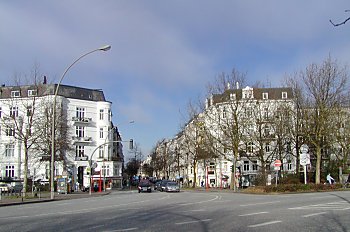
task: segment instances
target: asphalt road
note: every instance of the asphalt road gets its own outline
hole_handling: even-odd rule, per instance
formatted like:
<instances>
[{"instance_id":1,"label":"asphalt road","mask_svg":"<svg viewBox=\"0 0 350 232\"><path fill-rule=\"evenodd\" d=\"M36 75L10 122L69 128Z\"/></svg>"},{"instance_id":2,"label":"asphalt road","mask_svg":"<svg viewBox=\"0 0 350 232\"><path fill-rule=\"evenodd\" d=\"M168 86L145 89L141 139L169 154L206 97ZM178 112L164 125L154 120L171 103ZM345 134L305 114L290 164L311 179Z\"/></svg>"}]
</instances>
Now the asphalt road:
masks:
<instances>
[{"instance_id":1,"label":"asphalt road","mask_svg":"<svg viewBox=\"0 0 350 232\"><path fill-rule=\"evenodd\" d=\"M350 231L350 191L275 195L255 195L225 192L209 192L187 191L178 193L169 193L157 192L147 193L127 192L113 192L106 196L31 204L0 207L0 231L216 231L309 231Z\"/></svg>"}]
</instances>

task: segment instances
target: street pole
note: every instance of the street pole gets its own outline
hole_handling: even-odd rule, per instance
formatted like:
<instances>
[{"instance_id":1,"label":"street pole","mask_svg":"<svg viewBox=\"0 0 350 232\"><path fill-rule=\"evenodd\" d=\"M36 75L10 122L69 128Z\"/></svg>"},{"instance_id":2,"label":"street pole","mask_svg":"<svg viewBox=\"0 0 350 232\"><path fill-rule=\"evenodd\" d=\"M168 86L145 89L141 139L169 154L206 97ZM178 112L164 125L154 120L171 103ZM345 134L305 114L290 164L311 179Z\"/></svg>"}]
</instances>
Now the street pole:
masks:
<instances>
[{"instance_id":1,"label":"street pole","mask_svg":"<svg viewBox=\"0 0 350 232\"><path fill-rule=\"evenodd\" d=\"M79 57L70 65L66 68L61 77L56 87L55 93L54 96L52 114L52 118L51 139L51 164L50 171L51 191L51 199L54 199L54 172L55 152L55 122L56 100L59 88L60 85L62 81L69 69L81 59L86 56L97 51L106 51L110 50L111 46L107 45L97 49L95 49L84 54Z\"/></svg>"}]
</instances>

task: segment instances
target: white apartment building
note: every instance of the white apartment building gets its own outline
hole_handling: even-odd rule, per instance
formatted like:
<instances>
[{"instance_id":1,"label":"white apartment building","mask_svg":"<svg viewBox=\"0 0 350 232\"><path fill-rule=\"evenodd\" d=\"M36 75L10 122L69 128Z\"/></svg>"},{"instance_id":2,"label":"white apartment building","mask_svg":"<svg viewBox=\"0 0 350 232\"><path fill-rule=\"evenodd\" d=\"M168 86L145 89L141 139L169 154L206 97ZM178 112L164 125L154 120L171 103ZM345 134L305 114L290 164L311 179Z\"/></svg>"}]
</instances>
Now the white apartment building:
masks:
<instances>
[{"instance_id":1,"label":"white apartment building","mask_svg":"<svg viewBox=\"0 0 350 232\"><path fill-rule=\"evenodd\" d=\"M291 114L294 110L294 100L291 88L254 88L248 87L241 89L235 89L227 88L223 93L212 95L206 102L206 109L194 119L188 123L184 130L173 139L165 141L166 145L162 144L159 146L168 148L168 156L175 154L183 160L175 163L176 158L167 158L172 161L168 170L172 170L171 166L180 164L184 180L190 184L195 180L198 187L204 184L214 187L226 187L231 184L232 172L243 186L249 186L263 168L268 173L274 173L274 162L277 158L282 161L281 172L286 173L296 173L296 156L290 148L293 147L293 118ZM203 158L196 154L198 148L204 140L208 140L211 147L211 158ZM233 148L236 143L238 153L235 158ZM200 132L203 127L205 132ZM237 167L233 173L233 167Z\"/></svg>"},{"instance_id":2,"label":"white apartment building","mask_svg":"<svg viewBox=\"0 0 350 232\"><path fill-rule=\"evenodd\" d=\"M92 175L92 185L100 184L103 179L105 188L120 188L122 183L122 170L124 159L122 149L122 142L112 142L121 140L117 127L113 127L111 109L112 103L106 100L102 90L89 89L64 85L60 85L57 97L56 121L60 121L55 130L59 135L55 142L56 146L60 146L56 152L54 178L67 177L72 189L89 187L90 183L89 178L90 174L89 161L94 162L96 167ZM18 86L0 86L0 176L3 180L8 179L21 180L24 176L25 147L28 147L28 177L35 181L39 180L43 183L48 183L50 176L50 162L51 152L49 143L51 136L52 108L56 84L45 84ZM63 140L68 146L59 145Z\"/></svg>"}]
</instances>

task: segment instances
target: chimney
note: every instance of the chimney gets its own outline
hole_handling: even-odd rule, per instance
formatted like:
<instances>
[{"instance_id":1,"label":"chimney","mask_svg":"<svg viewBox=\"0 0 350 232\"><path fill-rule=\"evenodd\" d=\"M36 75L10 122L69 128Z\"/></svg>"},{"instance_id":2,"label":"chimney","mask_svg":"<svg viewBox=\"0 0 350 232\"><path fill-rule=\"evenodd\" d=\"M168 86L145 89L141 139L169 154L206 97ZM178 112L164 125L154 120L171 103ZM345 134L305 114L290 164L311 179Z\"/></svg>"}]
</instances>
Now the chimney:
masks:
<instances>
[{"instance_id":1,"label":"chimney","mask_svg":"<svg viewBox=\"0 0 350 232\"><path fill-rule=\"evenodd\" d=\"M47 78L48 77L44 76L43 84L47 84Z\"/></svg>"},{"instance_id":2,"label":"chimney","mask_svg":"<svg viewBox=\"0 0 350 232\"><path fill-rule=\"evenodd\" d=\"M239 89L240 85L239 87L239 82L236 82L236 89Z\"/></svg>"},{"instance_id":3,"label":"chimney","mask_svg":"<svg viewBox=\"0 0 350 232\"><path fill-rule=\"evenodd\" d=\"M229 81L227 84L227 89L228 91L231 87Z\"/></svg>"}]
</instances>

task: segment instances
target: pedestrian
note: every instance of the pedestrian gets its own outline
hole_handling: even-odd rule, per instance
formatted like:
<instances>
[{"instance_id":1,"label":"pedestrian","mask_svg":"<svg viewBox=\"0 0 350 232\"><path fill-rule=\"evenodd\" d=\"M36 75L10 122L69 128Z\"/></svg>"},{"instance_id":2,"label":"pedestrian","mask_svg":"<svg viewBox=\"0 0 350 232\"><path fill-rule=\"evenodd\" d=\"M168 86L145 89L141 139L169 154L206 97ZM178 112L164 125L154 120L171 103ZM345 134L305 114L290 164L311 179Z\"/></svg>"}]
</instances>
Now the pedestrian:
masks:
<instances>
[{"instance_id":1,"label":"pedestrian","mask_svg":"<svg viewBox=\"0 0 350 232\"><path fill-rule=\"evenodd\" d=\"M334 183L334 179L330 174L329 172L326 178L329 184L333 184Z\"/></svg>"}]
</instances>

